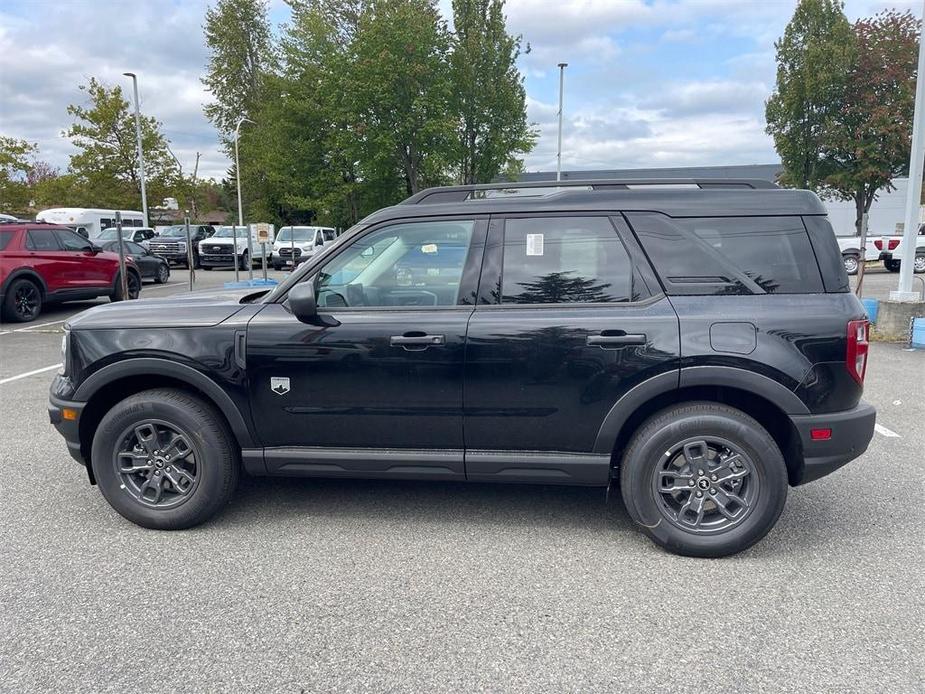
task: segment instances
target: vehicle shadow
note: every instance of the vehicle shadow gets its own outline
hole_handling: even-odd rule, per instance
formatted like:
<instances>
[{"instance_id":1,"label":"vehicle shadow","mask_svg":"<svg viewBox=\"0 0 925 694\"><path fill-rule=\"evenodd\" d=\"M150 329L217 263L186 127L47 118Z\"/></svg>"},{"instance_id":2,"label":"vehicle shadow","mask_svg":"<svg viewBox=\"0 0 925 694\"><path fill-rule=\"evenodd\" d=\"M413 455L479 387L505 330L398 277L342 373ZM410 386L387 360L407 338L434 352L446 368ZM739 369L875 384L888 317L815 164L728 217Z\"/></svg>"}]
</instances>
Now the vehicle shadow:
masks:
<instances>
[{"instance_id":1,"label":"vehicle shadow","mask_svg":"<svg viewBox=\"0 0 925 694\"><path fill-rule=\"evenodd\" d=\"M616 489L612 489L608 498L605 488L449 482L310 478L256 478L244 476L241 480L233 501L213 523L251 523L255 520L288 522L298 518L350 519L400 523L532 526L635 532Z\"/></svg>"}]
</instances>

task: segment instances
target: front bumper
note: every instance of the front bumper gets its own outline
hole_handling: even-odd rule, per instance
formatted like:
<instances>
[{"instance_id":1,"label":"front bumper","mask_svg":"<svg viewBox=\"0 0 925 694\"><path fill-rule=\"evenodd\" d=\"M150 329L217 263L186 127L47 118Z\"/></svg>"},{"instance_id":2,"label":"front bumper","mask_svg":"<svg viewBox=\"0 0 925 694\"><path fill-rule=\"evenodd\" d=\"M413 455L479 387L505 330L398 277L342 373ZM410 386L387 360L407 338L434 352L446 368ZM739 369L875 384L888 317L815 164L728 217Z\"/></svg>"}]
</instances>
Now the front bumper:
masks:
<instances>
[{"instance_id":1,"label":"front bumper","mask_svg":"<svg viewBox=\"0 0 925 694\"><path fill-rule=\"evenodd\" d=\"M233 267L239 261L239 257L232 254L204 254L200 253L199 257L201 265L212 267Z\"/></svg>"},{"instance_id":2,"label":"front bumper","mask_svg":"<svg viewBox=\"0 0 925 694\"><path fill-rule=\"evenodd\" d=\"M86 460L82 454L79 433L79 422L87 403L69 401L58 397L52 393L49 397L48 410L50 422L64 438L70 455L79 463L86 465ZM65 418L65 409L77 414L72 418Z\"/></svg>"},{"instance_id":3,"label":"front bumper","mask_svg":"<svg viewBox=\"0 0 925 694\"><path fill-rule=\"evenodd\" d=\"M871 405L861 402L853 409L836 413L813 415L794 415L790 418L801 440L803 455L803 465L797 472L795 485L804 484L828 475L865 452L873 436L877 410ZM831 429L831 437L824 440L813 440L811 431Z\"/></svg>"}]
</instances>

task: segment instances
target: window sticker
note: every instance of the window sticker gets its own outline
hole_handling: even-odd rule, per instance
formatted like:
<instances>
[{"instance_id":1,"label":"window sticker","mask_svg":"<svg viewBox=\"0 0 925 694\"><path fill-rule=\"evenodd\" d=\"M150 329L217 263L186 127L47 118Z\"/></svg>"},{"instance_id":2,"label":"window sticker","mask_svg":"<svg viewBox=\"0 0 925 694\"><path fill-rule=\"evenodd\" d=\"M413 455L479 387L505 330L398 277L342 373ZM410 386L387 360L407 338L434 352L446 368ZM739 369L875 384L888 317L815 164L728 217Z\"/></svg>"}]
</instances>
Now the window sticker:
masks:
<instances>
[{"instance_id":1,"label":"window sticker","mask_svg":"<svg viewBox=\"0 0 925 694\"><path fill-rule=\"evenodd\" d=\"M526 256L544 256L544 234L528 234L526 236Z\"/></svg>"}]
</instances>

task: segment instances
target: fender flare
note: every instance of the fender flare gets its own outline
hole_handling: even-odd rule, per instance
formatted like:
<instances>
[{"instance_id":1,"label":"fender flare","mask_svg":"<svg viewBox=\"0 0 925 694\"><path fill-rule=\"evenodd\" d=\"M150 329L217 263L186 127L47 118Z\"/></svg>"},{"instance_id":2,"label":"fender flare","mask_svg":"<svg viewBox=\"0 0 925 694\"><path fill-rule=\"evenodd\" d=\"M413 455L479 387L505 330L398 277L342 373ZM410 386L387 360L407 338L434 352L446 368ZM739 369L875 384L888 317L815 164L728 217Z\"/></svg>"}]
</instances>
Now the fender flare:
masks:
<instances>
[{"instance_id":1,"label":"fender flare","mask_svg":"<svg viewBox=\"0 0 925 694\"><path fill-rule=\"evenodd\" d=\"M685 388L700 386L721 386L754 393L773 404L787 415L805 415L811 412L795 393L773 379L745 369L723 366L694 366L659 374L633 387L614 404L604 419L595 441L593 453L610 454L624 425L637 410L656 397Z\"/></svg>"},{"instance_id":2,"label":"fender flare","mask_svg":"<svg viewBox=\"0 0 925 694\"><path fill-rule=\"evenodd\" d=\"M841 255L861 255L861 251L860 248L852 247L841 249Z\"/></svg>"},{"instance_id":3,"label":"fender flare","mask_svg":"<svg viewBox=\"0 0 925 694\"><path fill-rule=\"evenodd\" d=\"M135 376L167 376L183 382L202 392L225 416L239 445L243 448L254 448L254 440L243 416L229 395L216 383L201 372L188 365L159 358L140 357L129 359L111 364L95 372L82 382L74 394L73 399L78 402L89 402L98 391L105 386L123 378Z\"/></svg>"},{"instance_id":4,"label":"fender flare","mask_svg":"<svg viewBox=\"0 0 925 694\"><path fill-rule=\"evenodd\" d=\"M34 269L27 267L20 267L10 273L4 282L2 288L0 288L0 293L5 295L7 290L11 283L17 279L28 279L38 284L43 297L47 296L48 290L47 285L42 277Z\"/></svg>"}]
</instances>

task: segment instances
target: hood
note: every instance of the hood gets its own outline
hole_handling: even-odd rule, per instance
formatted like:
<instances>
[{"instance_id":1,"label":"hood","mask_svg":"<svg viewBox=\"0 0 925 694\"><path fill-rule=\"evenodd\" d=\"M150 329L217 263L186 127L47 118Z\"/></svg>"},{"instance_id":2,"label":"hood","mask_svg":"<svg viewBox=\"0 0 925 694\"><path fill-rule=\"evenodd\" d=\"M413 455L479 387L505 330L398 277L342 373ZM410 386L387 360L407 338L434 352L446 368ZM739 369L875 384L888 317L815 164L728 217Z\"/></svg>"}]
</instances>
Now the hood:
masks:
<instances>
[{"instance_id":1,"label":"hood","mask_svg":"<svg viewBox=\"0 0 925 694\"><path fill-rule=\"evenodd\" d=\"M145 329L203 327L214 326L226 320L242 309L246 304L241 302L245 297L262 295L269 290L249 288L196 292L172 297L143 299L101 305L82 312L68 320L65 327L73 330L96 329L123 329L140 328Z\"/></svg>"},{"instance_id":2,"label":"hood","mask_svg":"<svg viewBox=\"0 0 925 694\"><path fill-rule=\"evenodd\" d=\"M234 238L230 237L209 237L198 242L202 245L208 245L212 244L217 245L234 245ZM246 244L247 240L247 236L242 234L238 236L237 241L240 245L242 243Z\"/></svg>"}]
</instances>

